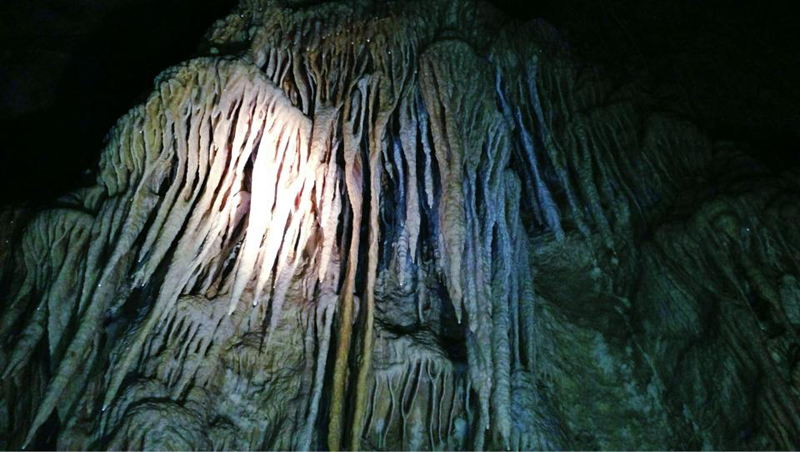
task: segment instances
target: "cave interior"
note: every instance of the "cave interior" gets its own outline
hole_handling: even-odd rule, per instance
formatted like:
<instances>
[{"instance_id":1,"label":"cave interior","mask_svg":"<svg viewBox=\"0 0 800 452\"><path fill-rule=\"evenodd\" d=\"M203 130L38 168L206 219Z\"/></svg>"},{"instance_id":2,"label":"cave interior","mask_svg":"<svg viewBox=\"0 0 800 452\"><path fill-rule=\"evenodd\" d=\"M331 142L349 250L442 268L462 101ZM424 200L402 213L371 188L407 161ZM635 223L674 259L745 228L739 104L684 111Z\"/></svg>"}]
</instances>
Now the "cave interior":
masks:
<instances>
[{"instance_id":1,"label":"cave interior","mask_svg":"<svg viewBox=\"0 0 800 452\"><path fill-rule=\"evenodd\" d=\"M7 139L0 156L0 444L3 450L650 450L797 450L800 446L800 112L800 60L793 17L785 3L664 1L378 0L43 0L7 2L0 6L0 116Z\"/></svg>"}]
</instances>

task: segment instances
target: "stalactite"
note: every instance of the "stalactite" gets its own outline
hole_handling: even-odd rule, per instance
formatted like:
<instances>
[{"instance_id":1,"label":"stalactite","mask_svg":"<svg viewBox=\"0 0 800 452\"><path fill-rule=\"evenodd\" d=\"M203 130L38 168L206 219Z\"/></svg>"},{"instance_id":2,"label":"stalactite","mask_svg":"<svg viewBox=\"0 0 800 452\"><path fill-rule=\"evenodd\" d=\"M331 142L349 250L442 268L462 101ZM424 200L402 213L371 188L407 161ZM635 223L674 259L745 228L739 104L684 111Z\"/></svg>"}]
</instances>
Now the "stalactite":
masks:
<instances>
[{"instance_id":1,"label":"stalactite","mask_svg":"<svg viewBox=\"0 0 800 452\"><path fill-rule=\"evenodd\" d=\"M498 212L499 220L494 227L493 240L497 242L496 247L492 251L499 256L493 260L492 279L492 315L493 321L492 330L493 364L494 362L492 404L494 419L494 426L502 441L509 449L510 422L510 385L509 381L511 352L509 334L510 328L508 290L510 268L507 263L512 254L505 219L505 199L496 201L501 210ZM498 193L505 198L505 192Z\"/></svg>"},{"instance_id":2,"label":"stalactite","mask_svg":"<svg viewBox=\"0 0 800 452\"><path fill-rule=\"evenodd\" d=\"M341 291L342 314L339 321L338 340L334 367L332 397L328 430L328 448L335 451L340 449L344 418L344 396L346 388L347 363L351 344L352 326L352 316L360 234L360 229L362 210L361 198L363 175L363 165L359 148L362 139L367 98L367 79L363 77L345 109L348 113L348 117L343 138L346 186L352 211L352 231L344 285Z\"/></svg>"},{"instance_id":3,"label":"stalactite","mask_svg":"<svg viewBox=\"0 0 800 452\"><path fill-rule=\"evenodd\" d=\"M152 97L119 120L100 159L95 186L70 194L20 227L20 243L0 261L12 276L0 321L0 339L14 346L1 353L4 404L16 405L5 446L34 446L55 411L59 441L78 430L97 431L91 447L140 447L331 448L523 449L567 446L562 431L585 411L544 397L547 390L568 398L582 393L569 369L580 358L609 406L620 401L604 379L623 378L631 400L643 406L667 392L681 394L652 360L683 335L703 333L702 309L687 305L709 295L699 282L710 273L714 291L736 298L744 320L727 315L714 353L729 353L742 369L761 368L770 387L759 399L775 444L789 446L800 425L796 412L795 314L789 308L798 248L791 224L794 197L779 198L792 183L781 181L744 200L747 184L731 185L725 203L701 203L696 214L675 213L678 195L714 162L708 138L685 120L651 110L647 96L630 86L617 87L578 63L542 23L509 24L494 10L475 2L401 2L373 8L363 4L330 3L302 8L257 0L244 0L231 15L217 23L206 38L213 54L237 47L243 54L194 59L159 75ZM142 432L170 426L197 441L146 439ZM676 240L662 218L669 218L698 236ZM623 355L638 368L636 377L615 363ZM763 334L773 323L787 332L773 338ZM607 348L585 351L584 335ZM614 322L625 326L626 342L615 336ZM602 361L604 375L594 376L593 360ZM30 363L39 354L46 356L47 367ZM664 268L658 279L646 272Z\"/></svg>"},{"instance_id":4,"label":"stalactite","mask_svg":"<svg viewBox=\"0 0 800 452\"><path fill-rule=\"evenodd\" d=\"M429 126L434 140L430 145L434 152L439 168L442 191L439 216L440 230L443 248L440 253L448 279L448 286L451 301L454 305L456 316L460 321L462 314L463 292L461 277L462 251L465 234L462 183L462 155L456 149L462 148L461 140L456 131L458 127L453 122L452 113L448 110L450 93L439 90L449 88L436 82L440 72L451 72L446 68L436 68L437 62L433 56L434 49L429 49L421 66L422 90L426 105L436 109L429 118ZM468 303L466 309L468 313L472 308ZM445 52L445 48L439 48L439 52Z\"/></svg>"}]
</instances>

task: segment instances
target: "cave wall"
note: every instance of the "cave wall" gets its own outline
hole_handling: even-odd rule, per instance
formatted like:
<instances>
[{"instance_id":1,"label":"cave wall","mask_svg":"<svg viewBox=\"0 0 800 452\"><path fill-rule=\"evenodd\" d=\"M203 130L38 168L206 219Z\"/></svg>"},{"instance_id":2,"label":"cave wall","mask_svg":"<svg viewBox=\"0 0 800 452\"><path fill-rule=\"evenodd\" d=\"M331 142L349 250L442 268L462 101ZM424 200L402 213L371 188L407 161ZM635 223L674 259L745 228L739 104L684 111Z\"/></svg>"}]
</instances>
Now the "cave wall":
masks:
<instances>
[{"instance_id":1,"label":"cave wall","mask_svg":"<svg viewBox=\"0 0 800 452\"><path fill-rule=\"evenodd\" d=\"M246 0L208 32L205 54L161 73L149 98L117 121L94 173L94 184L65 195L47 209L11 208L2 212L2 385L0 419L4 447L150 449L533 449L796 448L800 430L796 409L800 377L796 329L799 321L797 170L777 173L759 165L735 143L713 140L688 118L668 112L637 85L579 61L558 31L543 21L516 22L480 2L328 3L310 6Z\"/></svg>"}]
</instances>

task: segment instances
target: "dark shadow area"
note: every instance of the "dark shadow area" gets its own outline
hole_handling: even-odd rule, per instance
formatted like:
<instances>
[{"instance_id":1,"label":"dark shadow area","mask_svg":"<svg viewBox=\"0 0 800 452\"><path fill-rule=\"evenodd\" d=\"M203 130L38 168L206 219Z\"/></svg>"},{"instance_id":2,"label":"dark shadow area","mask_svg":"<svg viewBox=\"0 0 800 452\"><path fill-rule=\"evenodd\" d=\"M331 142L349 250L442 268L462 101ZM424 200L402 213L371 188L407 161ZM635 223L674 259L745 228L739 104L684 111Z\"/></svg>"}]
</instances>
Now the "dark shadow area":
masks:
<instances>
[{"instance_id":1,"label":"dark shadow area","mask_svg":"<svg viewBox=\"0 0 800 452\"><path fill-rule=\"evenodd\" d=\"M234 7L237 0L41 0L35 1L13 0L0 4L0 128L5 139L0 150L0 205L24 201L50 202L55 196L86 183L92 176L83 172L93 166L103 145L103 139L115 120L151 92L153 78L163 70L195 55L205 30ZM633 0L536 2L525 0L493 0L489 2L518 21L542 18L553 24L583 61L606 68L647 88L661 102L678 106L716 139L745 140L767 165L778 170L800 165L800 91L794 81L800 76L800 52L792 45L797 29L785 2L735 3L712 0L705 2L653 0ZM322 1L295 2L300 7Z\"/></svg>"},{"instance_id":2,"label":"dark shadow area","mask_svg":"<svg viewBox=\"0 0 800 452\"><path fill-rule=\"evenodd\" d=\"M78 39L70 49L66 43L68 57L58 82L52 107L25 112L19 115L7 114L3 126L7 138L0 152L0 205L23 201L48 202L65 191L81 185L90 176L84 173L96 160L102 148L105 136L117 119L135 104L144 100L152 88L154 77L166 68L192 57L205 32L215 20L221 18L235 6L236 0L153 0L147 1L131 1L105 9L100 15L100 24L86 23L87 30L74 30ZM18 29L40 27L41 43L31 46L19 41L6 43L7 52L44 51L58 46L59 31L44 28L38 19L43 10L58 14L57 4L32 10L7 5L1 8L15 11L17 16L6 16L6 20L19 20ZM61 4L61 8L80 7ZM56 16L51 22L44 22L59 24Z\"/></svg>"}]
</instances>

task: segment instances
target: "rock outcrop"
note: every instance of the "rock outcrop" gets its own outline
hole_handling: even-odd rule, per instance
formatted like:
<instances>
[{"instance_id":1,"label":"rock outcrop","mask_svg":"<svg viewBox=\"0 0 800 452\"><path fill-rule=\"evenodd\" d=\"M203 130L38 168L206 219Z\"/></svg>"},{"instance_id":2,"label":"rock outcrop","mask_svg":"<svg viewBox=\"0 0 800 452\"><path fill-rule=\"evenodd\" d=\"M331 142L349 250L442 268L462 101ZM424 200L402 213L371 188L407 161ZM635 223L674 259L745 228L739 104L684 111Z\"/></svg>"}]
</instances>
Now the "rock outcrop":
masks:
<instances>
[{"instance_id":1,"label":"rock outcrop","mask_svg":"<svg viewBox=\"0 0 800 452\"><path fill-rule=\"evenodd\" d=\"M575 60L558 33L543 22L515 23L485 4L471 1L327 3L313 6L246 0L208 33L207 54L161 73L150 98L117 121L96 170L96 184L66 195L47 210L9 209L2 214L0 356L0 446L71 449L532 449L797 448L800 436L799 253L797 170L774 175L728 142L715 142L686 119L664 112L636 87Z\"/></svg>"}]
</instances>

